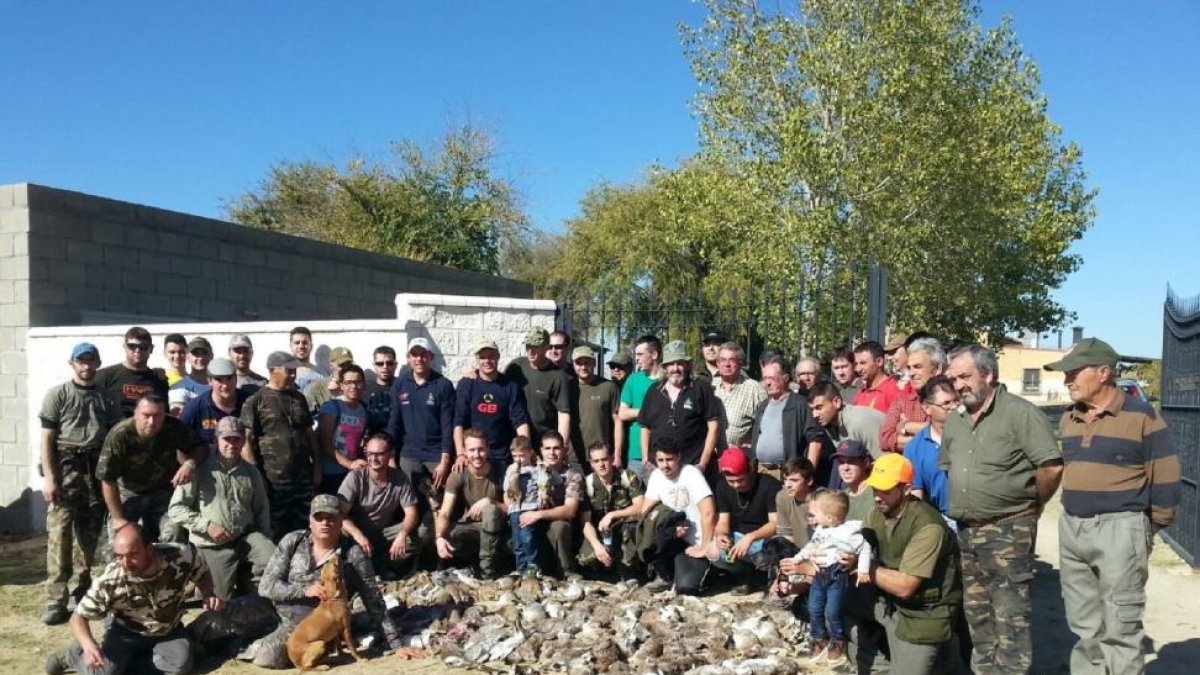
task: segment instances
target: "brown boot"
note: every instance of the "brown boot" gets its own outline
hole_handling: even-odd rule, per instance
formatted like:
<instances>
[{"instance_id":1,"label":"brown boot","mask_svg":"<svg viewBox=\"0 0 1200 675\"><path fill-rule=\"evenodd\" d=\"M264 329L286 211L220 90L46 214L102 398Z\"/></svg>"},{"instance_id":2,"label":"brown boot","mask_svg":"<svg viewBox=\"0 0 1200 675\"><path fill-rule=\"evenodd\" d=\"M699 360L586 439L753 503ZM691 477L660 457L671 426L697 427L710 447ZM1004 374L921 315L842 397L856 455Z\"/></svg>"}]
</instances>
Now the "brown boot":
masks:
<instances>
[{"instance_id":1,"label":"brown boot","mask_svg":"<svg viewBox=\"0 0 1200 675\"><path fill-rule=\"evenodd\" d=\"M809 659L813 662L818 662L825 658L829 647L830 641L826 639L817 639L811 643L809 651Z\"/></svg>"},{"instance_id":2,"label":"brown boot","mask_svg":"<svg viewBox=\"0 0 1200 675\"><path fill-rule=\"evenodd\" d=\"M831 639L829 643L825 658L825 662L831 666L836 666L845 661L845 640Z\"/></svg>"}]
</instances>

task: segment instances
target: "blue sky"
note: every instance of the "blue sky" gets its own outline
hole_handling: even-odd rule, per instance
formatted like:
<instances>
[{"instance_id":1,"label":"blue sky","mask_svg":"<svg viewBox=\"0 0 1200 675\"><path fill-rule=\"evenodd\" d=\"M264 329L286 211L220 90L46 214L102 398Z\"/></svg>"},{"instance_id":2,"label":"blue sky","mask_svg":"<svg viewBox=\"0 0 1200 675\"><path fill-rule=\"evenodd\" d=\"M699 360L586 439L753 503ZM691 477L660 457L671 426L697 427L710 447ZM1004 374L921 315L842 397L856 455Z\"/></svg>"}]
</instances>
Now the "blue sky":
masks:
<instances>
[{"instance_id":1,"label":"blue sky","mask_svg":"<svg viewBox=\"0 0 1200 675\"><path fill-rule=\"evenodd\" d=\"M340 160L353 151L378 152L391 139L435 140L450 124L468 120L493 132L500 139L500 166L520 185L536 225L552 230L576 213L579 197L599 180L632 181L652 162L674 163L696 149L696 125L688 104L696 87L680 50L676 23L698 21L702 8L684 0L604 1L276 2L106 3L6 3L0 53L0 183L35 182L204 215L220 216L222 201L254 186L273 162L284 159ZM1106 338L1124 353L1157 356L1161 351L1161 305L1168 282L1185 295L1200 293L1200 244L1194 214L1200 211L1200 39L1200 3L1057 0L984 1L985 25L1010 14L1021 42L1039 65L1052 116L1082 148L1090 184L1100 189L1096 224L1073 250L1084 257L1083 267L1056 293L1089 334Z\"/></svg>"}]
</instances>

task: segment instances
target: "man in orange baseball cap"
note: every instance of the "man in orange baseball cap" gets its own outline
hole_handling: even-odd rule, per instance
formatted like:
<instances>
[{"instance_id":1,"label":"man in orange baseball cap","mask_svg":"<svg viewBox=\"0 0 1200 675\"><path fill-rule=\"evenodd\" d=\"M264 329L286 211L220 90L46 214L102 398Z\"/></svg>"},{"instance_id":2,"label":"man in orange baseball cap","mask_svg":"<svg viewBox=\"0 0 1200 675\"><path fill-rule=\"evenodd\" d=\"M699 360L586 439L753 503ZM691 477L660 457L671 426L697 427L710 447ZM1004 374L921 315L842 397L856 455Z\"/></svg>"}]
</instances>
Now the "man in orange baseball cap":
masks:
<instances>
[{"instance_id":1,"label":"man in orange baseball cap","mask_svg":"<svg viewBox=\"0 0 1200 675\"><path fill-rule=\"evenodd\" d=\"M962 589L953 535L938 511L927 503L910 496L913 465L900 454L886 453L875 461L871 475L864 481L873 488L876 507L864 518L863 531L871 530L877 543L877 561L870 570L870 582L878 588L883 600L897 611L881 614L891 654L892 672L916 673L959 672L959 657L953 627L961 609Z\"/></svg>"}]
</instances>

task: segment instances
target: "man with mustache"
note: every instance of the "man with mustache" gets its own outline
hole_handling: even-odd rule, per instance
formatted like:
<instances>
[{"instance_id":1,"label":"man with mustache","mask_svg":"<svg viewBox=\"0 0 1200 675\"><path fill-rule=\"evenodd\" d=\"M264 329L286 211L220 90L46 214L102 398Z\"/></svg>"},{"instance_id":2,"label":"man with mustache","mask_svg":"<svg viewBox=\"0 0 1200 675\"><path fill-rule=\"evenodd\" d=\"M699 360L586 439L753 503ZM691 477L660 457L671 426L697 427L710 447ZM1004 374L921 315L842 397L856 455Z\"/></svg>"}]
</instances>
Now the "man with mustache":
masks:
<instances>
[{"instance_id":1,"label":"man with mustache","mask_svg":"<svg viewBox=\"0 0 1200 675\"><path fill-rule=\"evenodd\" d=\"M949 516L957 521L964 587L964 610L974 646L971 665L976 673L1026 674L1031 666L1032 649L1030 623L1034 544L1039 513L1057 489L1063 472L1062 456L1046 415L1033 404L1010 393L995 381L998 373L995 353L981 345L965 345L951 352L948 373L964 408L947 416L941 448L942 467L948 471Z\"/></svg>"}]
</instances>

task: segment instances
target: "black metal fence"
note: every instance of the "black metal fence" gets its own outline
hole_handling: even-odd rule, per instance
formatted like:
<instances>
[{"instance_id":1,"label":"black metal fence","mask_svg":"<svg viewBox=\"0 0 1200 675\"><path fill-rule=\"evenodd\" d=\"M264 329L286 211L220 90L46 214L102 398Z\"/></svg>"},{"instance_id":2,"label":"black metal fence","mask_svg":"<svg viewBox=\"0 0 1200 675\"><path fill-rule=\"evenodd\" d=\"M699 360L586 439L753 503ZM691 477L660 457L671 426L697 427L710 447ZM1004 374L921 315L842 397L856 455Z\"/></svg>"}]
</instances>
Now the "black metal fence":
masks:
<instances>
[{"instance_id":1,"label":"black metal fence","mask_svg":"<svg viewBox=\"0 0 1200 675\"><path fill-rule=\"evenodd\" d=\"M1161 393L1161 411L1179 455L1182 469L1181 501L1174 524L1162 533L1168 542L1191 566L1197 566L1200 559L1200 295L1189 298L1180 298L1168 287L1164 310L1163 351Z\"/></svg>"},{"instance_id":2,"label":"black metal fence","mask_svg":"<svg viewBox=\"0 0 1200 675\"><path fill-rule=\"evenodd\" d=\"M884 312L886 278L876 284L880 288L868 293L868 274L846 270L806 285L797 278L751 288L727 288L714 292L669 295L655 292L652 287L627 289L559 301L555 327L570 334L575 342L586 341L609 355L618 348L630 348L639 336L652 333L662 341L684 340L694 358L700 358L700 343L705 333L716 331L745 348L748 365L756 366L759 355L768 347L789 356L810 355L825 359L838 347L855 344L871 334L873 325L883 325L875 316Z\"/></svg>"}]
</instances>

